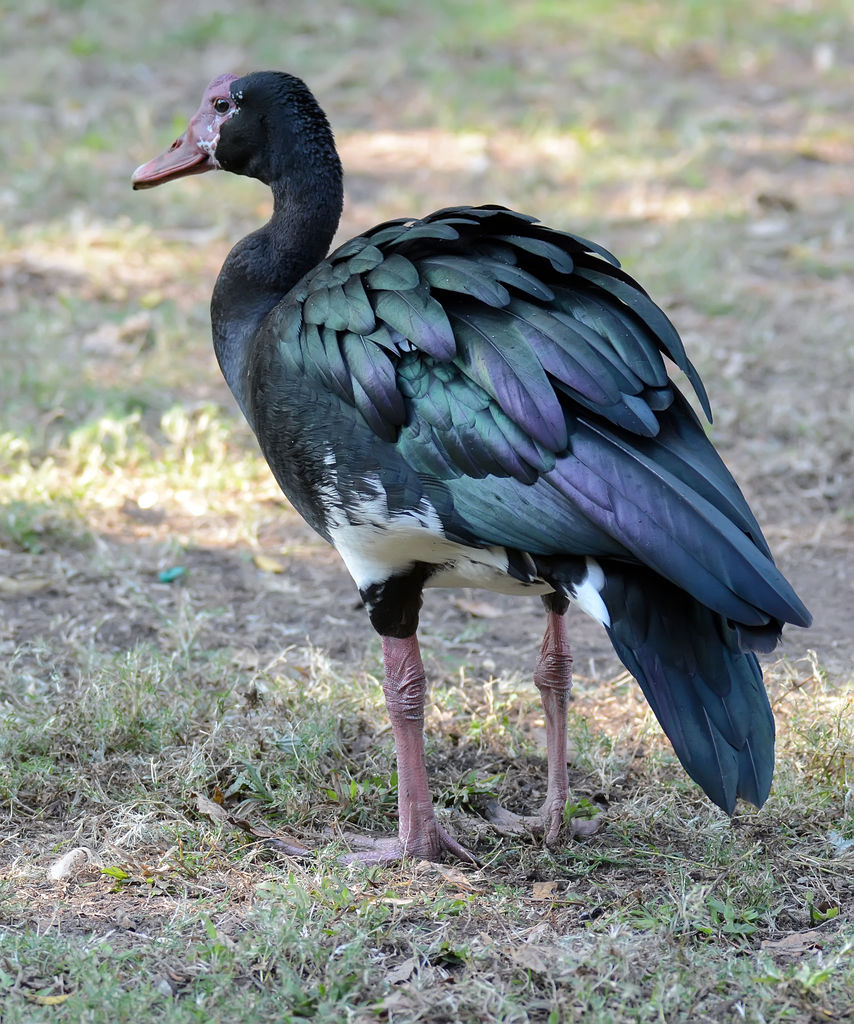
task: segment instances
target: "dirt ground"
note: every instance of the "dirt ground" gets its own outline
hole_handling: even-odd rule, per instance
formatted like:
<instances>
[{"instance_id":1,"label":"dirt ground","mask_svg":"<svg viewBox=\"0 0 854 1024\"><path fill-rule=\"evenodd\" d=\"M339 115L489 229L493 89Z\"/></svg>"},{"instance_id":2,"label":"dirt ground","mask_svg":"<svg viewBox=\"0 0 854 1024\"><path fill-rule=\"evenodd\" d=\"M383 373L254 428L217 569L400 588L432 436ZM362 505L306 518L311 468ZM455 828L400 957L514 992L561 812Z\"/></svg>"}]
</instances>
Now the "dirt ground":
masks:
<instances>
[{"instance_id":1,"label":"dirt ground","mask_svg":"<svg viewBox=\"0 0 854 1024\"><path fill-rule=\"evenodd\" d=\"M245 652L243 666L270 662L289 646L318 645L337 661L358 667L380 650L353 583L334 551L284 509L279 524L270 528L262 548L284 571L272 573L258 568L246 549L192 545L180 560L188 575L175 583L159 583L156 567L162 563L162 545L157 541L181 531L185 524L166 519L149 532L155 536L131 542L125 532L96 538L99 567L93 568L91 550L32 555L5 551L0 562L3 574L31 592L3 595L3 628L0 652L7 656L36 639L120 652L141 643L155 643L160 627L182 601L210 615L197 641L213 650L224 646ZM432 678L451 678L462 664L478 679L506 673L531 673L544 622L539 599L522 600L488 592L431 590L426 593L420 632ZM775 655L797 663L813 649L830 672L844 674L854 659L846 597L851 596L854 560L851 547L835 541L785 553L779 563L810 607L820 609L812 630L788 629L783 647ZM603 630L582 613L569 612L577 677L608 678L620 674L620 665ZM297 542L299 553L281 555L281 549ZM105 563L117 567L114 573L101 569ZM130 514L131 529L139 525Z\"/></svg>"}]
</instances>

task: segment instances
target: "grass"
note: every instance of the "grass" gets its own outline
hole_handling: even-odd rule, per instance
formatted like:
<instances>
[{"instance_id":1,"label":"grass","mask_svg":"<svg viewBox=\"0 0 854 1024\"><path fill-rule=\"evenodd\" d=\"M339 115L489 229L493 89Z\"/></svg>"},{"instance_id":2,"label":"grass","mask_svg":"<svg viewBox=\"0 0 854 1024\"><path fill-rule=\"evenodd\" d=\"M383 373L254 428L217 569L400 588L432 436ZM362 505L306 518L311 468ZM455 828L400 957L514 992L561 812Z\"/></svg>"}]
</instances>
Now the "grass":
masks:
<instances>
[{"instance_id":1,"label":"grass","mask_svg":"<svg viewBox=\"0 0 854 1024\"><path fill-rule=\"evenodd\" d=\"M329 827L389 828L392 822L391 747L387 739L354 756L361 735L381 720L375 680L363 674L353 686L317 651L300 651L288 673L278 666L236 677L224 691L225 664L195 639L201 626L186 615L159 651L141 648L109 659L92 653L80 665L77 692L57 677L38 686L38 673L20 674L13 730L4 728L4 796L21 828L3 892L4 937L0 977L7 989L4 1020L106 1020L129 1020L154 1013L169 1020L296 1019L562 1020L574 1014L621 1020L714 1019L742 1010L750 1020L795 1020L851 1007L854 937L845 909L850 897L850 849L842 807L853 748L850 698L799 672L777 694L784 735L776 790L763 813L740 813L732 826L682 779L672 757L649 733L643 708L609 737L590 737L581 716L572 716L576 782L583 792L601 786L611 807L609 827L593 840L552 851L486 834L473 808L483 787L482 768L470 775L468 798L459 800L465 748L499 769L490 784L500 788L532 752L521 728L529 709L503 723L500 741L465 735L472 720L526 701L516 687L468 689L468 708L461 708L452 687L438 690L430 721L433 762L456 741L458 756L434 770L437 802L488 863L478 873L433 865L340 868L333 845L309 862L290 861L260 836L321 835ZM79 823L45 859L53 860L73 846L100 847L101 865L47 888L23 846L57 829L57 817ZM240 827L209 821L195 810L195 792L215 793ZM646 735L652 748L639 765L630 739ZM584 685L584 701L603 699L596 688Z\"/></svg>"},{"instance_id":2,"label":"grass","mask_svg":"<svg viewBox=\"0 0 854 1024\"><path fill-rule=\"evenodd\" d=\"M849 618L852 553L850 279L852 248L850 77L854 29L848 3L567 2L397 4L388 0L242 5L116 5L66 0L4 12L0 80L13 120L0 199L0 795L5 816L0 845L0 1020L28 1022L311 1020L322 1022L817 1021L846 1019L854 1010L852 645ZM530 840L496 835L482 815L491 797L522 811L543 797L542 719L529 679L540 623L535 609L483 594L468 602L430 595L422 635L434 688L427 726L431 776L441 817L484 860L482 870L411 863L382 870L339 862L348 830L391 831L396 801L393 750L380 695L378 651L341 566L283 502L223 386L210 349L207 306L212 280L230 244L266 216L268 197L250 182L210 176L135 196L128 174L181 131L207 79L221 70L283 67L305 76L331 114L348 173L344 237L382 219L466 201L502 201L605 242L672 314L713 395L714 438L745 488L783 565L816 611L817 627L765 667L779 728L777 776L766 808L722 817L684 776L642 700L592 627L573 621L578 677L570 721L574 816L605 813L596 835L549 850ZM62 856L85 849L81 866L57 879L49 874ZM294 842L315 852L300 859L284 852Z\"/></svg>"}]
</instances>

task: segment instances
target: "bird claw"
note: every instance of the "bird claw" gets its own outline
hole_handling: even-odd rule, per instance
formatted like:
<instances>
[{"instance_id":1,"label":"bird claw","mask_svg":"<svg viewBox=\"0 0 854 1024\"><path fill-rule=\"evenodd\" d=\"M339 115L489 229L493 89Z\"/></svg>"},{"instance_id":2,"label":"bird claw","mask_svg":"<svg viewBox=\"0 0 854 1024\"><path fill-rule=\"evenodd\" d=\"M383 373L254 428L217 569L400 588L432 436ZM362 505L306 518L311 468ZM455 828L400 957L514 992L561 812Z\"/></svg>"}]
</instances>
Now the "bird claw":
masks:
<instances>
[{"instance_id":1,"label":"bird claw","mask_svg":"<svg viewBox=\"0 0 854 1024\"><path fill-rule=\"evenodd\" d=\"M413 858L440 863L448 855L476 867L480 866L480 861L434 820L420 834L405 843L398 837L370 837L347 833L344 838L359 850L343 855L342 860L345 864L355 863L385 865L395 863L407 858Z\"/></svg>"},{"instance_id":2,"label":"bird claw","mask_svg":"<svg viewBox=\"0 0 854 1024\"><path fill-rule=\"evenodd\" d=\"M545 837L546 845L550 847L556 845L559 835L565 824L563 817L564 804L547 801L537 814L529 815L521 815L511 811L499 804L497 800L490 800L486 807L486 817L497 830L504 835L515 836L527 834ZM594 834L601 827L603 815L598 815L591 819L571 819L568 824L569 838L583 838Z\"/></svg>"}]
</instances>

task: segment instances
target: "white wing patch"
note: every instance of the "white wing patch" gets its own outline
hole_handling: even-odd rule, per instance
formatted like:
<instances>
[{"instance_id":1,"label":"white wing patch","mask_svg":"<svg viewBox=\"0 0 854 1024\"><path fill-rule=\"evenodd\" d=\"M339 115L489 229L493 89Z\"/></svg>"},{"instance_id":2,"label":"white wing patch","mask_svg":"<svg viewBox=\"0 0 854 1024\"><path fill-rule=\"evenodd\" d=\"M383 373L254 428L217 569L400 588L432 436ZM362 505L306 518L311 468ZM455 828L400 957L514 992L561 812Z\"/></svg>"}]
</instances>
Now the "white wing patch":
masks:
<instances>
[{"instance_id":1,"label":"white wing patch","mask_svg":"<svg viewBox=\"0 0 854 1024\"><path fill-rule=\"evenodd\" d=\"M544 581L527 583L508 575L509 563L505 549L500 546L482 548L472 547L449 540L445 535L438 513L426 498L422 498L415 508L402 512L390 512L383 487L377 478L363 480L364 489L374 493L363 494L357 504L350 501L345 511L338 493L334 453L329 452L324 460L330 475L321 492L330 538L360 590L385 581L419 562L437 566L437 570L425 584L430 587L476 587L507 593L549 593L553 588Z\"/></svg>"},{"instance_id":2,"label":"white wing patch","mask_svg":"<svg viewBox=\"0 0 854 1024\"><path fill-rule=\"evenodd\" d=\"M555 589L542 578L527 582L510 575L507 550L503 546L472 547L449 540L444 533L439 515L427 499L423 497L415 508L401 512L390 512L385 492L378 478L363 480L365 491L355 505L351 497L345 510L338 491L335 458L331 450L324 460L330 474L321 492L330 538L359 589L365 590L411 568L417 562L438 567L425 583L426 587L474 587L510 594L548 594ZM604 626L610 625L609 613L600 594L605 582L604 572L598 562L588 556L586 576L570 589L569 596L580 609Z\"/></svg>"},{"instance_id":3,"label":"white wing patch","mask_svg":"<svg viewBox=\"0 0 854 1024\"><path fill-rule=\"evenodd\" d=\"M605 575L599 563L591 557L586 557L587 574L574 588L573 599L580 609L605 627L610 626L610 616L601 594L605 581Z\"/></svg>"},{"instance_id":4,"label":"white wing patch","mask_svg":"<svg viewBox=\"0 0 854 1024\"><path fill-rule=\"evenodd\" d=\"M376 493L343 513L339 505L327 511L330 537L360 590L380 583L420 562L437 566L437 570L426 582L427 587L478 587L506 593L547 593L553 589L543 581L526 583L508 575L509 564L505 548L498 546L483 548L471 547L446 539L437 513L427 500L422 498L417 507L405 512L390 512L379 481L367 481Z\"/></svg>"}]
</instances>

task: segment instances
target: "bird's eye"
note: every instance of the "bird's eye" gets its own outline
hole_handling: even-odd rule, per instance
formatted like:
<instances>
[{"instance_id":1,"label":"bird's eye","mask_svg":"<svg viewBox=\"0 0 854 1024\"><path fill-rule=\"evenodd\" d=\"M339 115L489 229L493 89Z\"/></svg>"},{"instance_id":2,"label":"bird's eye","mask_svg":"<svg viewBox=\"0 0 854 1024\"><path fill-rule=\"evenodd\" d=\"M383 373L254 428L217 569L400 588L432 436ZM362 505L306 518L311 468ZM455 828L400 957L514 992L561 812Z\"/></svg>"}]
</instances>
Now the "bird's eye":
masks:
<instances>
[{"instance_id":1,"label":"bird's eye","mask_svg":"<svg viewBox=\"0 0 854 1024\"><path fill-rule=\"evenodd\" d=\"M230 101L224 98L219 98L214 101L213 106L215 111L220 114L226 113L231 107Z\"/></svg>"}]
</instances>

